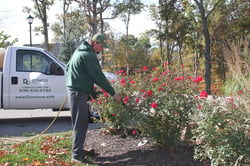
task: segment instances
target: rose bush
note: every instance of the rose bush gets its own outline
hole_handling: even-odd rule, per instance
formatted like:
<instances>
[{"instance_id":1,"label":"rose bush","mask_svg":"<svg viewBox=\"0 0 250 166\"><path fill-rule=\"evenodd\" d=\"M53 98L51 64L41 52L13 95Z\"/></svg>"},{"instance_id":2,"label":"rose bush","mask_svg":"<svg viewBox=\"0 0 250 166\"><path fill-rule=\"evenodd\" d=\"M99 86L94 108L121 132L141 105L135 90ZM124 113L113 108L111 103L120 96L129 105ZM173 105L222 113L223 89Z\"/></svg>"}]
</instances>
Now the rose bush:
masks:
<instances>
[{"instance_id":1,"label":"rose bush","mask_svg":"<svg viewBox=\"0 0 250 166\"><path fill-rule=\"evenodd\" d=\"M153 138L159 145L175 145L180 139L181 131L188 125L195 103L194 91L190 87L193 82L190 76L181 75L181 76L174 75L171 71L167 69L165 64L165 69L155 68L149 70L146 66L141 70L128 78L123 70L117 72L119 77L117 82L113 82L116 92L123 95L123 101L120 103L113 101L111 97L107 95L107 93L103 91L97 100L90 103L101 110L102 119L109 130L121 130L126 133L131 129L136 129L137 133L133 133ZM195 78L197 83L203 79L200 76L199 79Z\"/></svg>"}]
</instances>

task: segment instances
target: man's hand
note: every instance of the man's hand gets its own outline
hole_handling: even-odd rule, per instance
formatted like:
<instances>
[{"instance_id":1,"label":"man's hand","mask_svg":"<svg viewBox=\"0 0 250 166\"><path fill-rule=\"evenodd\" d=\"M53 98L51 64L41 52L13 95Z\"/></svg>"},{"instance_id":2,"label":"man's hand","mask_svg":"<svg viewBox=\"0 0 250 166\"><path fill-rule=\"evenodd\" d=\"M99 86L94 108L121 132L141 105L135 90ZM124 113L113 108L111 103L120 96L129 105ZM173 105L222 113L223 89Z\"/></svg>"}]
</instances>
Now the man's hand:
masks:
<instances>
[{"instance_id":1,"label":"man's hand","mask_svg":"<svg viewBox=\"0 0 250 166\"><path fill-rule=\"evenodd\" d=\"M113 99L115 99L117 101L121 101L121 96L119 94L115 94L113 97Z\"/></svg>"}]
</instances>

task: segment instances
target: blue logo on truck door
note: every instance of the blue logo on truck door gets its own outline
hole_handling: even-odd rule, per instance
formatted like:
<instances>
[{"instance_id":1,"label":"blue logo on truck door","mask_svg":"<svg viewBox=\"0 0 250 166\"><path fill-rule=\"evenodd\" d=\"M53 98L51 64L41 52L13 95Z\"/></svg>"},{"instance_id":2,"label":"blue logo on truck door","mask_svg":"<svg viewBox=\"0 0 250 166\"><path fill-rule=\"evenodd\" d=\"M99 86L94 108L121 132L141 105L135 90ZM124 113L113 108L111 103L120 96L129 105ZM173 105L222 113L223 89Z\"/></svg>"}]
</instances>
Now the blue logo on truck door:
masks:
<instances>
[{"instance_id":1,"label":"blue logo on truck door","mask_svg":"<svg viewBox=\"0 0 250 166\"><path fill-rule=\"evenodd\" d=\"M31 83L26 79L23 79L23 84L28 85Z\"/></svg>"},{"instance_id":2,"label":"blue logo on truck door","mask_svg":"<svg viewBox=\"0 0 250 166\"><path fill-rule=\"evenodd\" d=\"M48 79L33 79L30 81L27 79L23 79L23 84L28 85L33 84L46 83L48 82Z\"/></svg>"}]
</instances>

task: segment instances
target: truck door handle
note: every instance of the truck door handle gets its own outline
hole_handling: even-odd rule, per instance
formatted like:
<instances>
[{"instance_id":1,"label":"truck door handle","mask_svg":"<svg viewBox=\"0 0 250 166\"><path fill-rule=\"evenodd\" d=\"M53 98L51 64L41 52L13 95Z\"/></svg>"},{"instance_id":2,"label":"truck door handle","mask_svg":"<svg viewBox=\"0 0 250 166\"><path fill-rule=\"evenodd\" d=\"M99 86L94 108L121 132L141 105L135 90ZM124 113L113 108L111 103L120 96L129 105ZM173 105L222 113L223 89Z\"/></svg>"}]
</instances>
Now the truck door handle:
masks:
<instances>
[{"instance_id":1,"label":"truck door handle","mask_svg":"<svg viewBox=\"0 0 250 166\"><path fill-rule=\"evenodd\" d=\"M14 76L16 77L11 77L11 84L18 84L18 77Z\"/></svg>"}]
</instances>

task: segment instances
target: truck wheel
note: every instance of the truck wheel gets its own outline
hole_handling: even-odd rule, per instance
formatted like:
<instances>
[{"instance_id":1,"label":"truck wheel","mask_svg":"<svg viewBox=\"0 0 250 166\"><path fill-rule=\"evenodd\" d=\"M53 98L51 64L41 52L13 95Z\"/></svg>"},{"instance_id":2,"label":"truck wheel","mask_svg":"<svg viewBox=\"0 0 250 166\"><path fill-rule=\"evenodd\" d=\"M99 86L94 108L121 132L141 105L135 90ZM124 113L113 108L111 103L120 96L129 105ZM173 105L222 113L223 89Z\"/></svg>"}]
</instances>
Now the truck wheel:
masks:
<instances>
[{"instance_id":1,"label":"truck wheel","mask_svg":"<svg viewBox=\"0 0 250 166\"><path fill-rule=\"evenodd\" d=\"M100 119L97 109L90 105L88 105L89 109L88 112L89 110L89 122L93 122L93 119Z\"/></svg>"}]
</instances>

